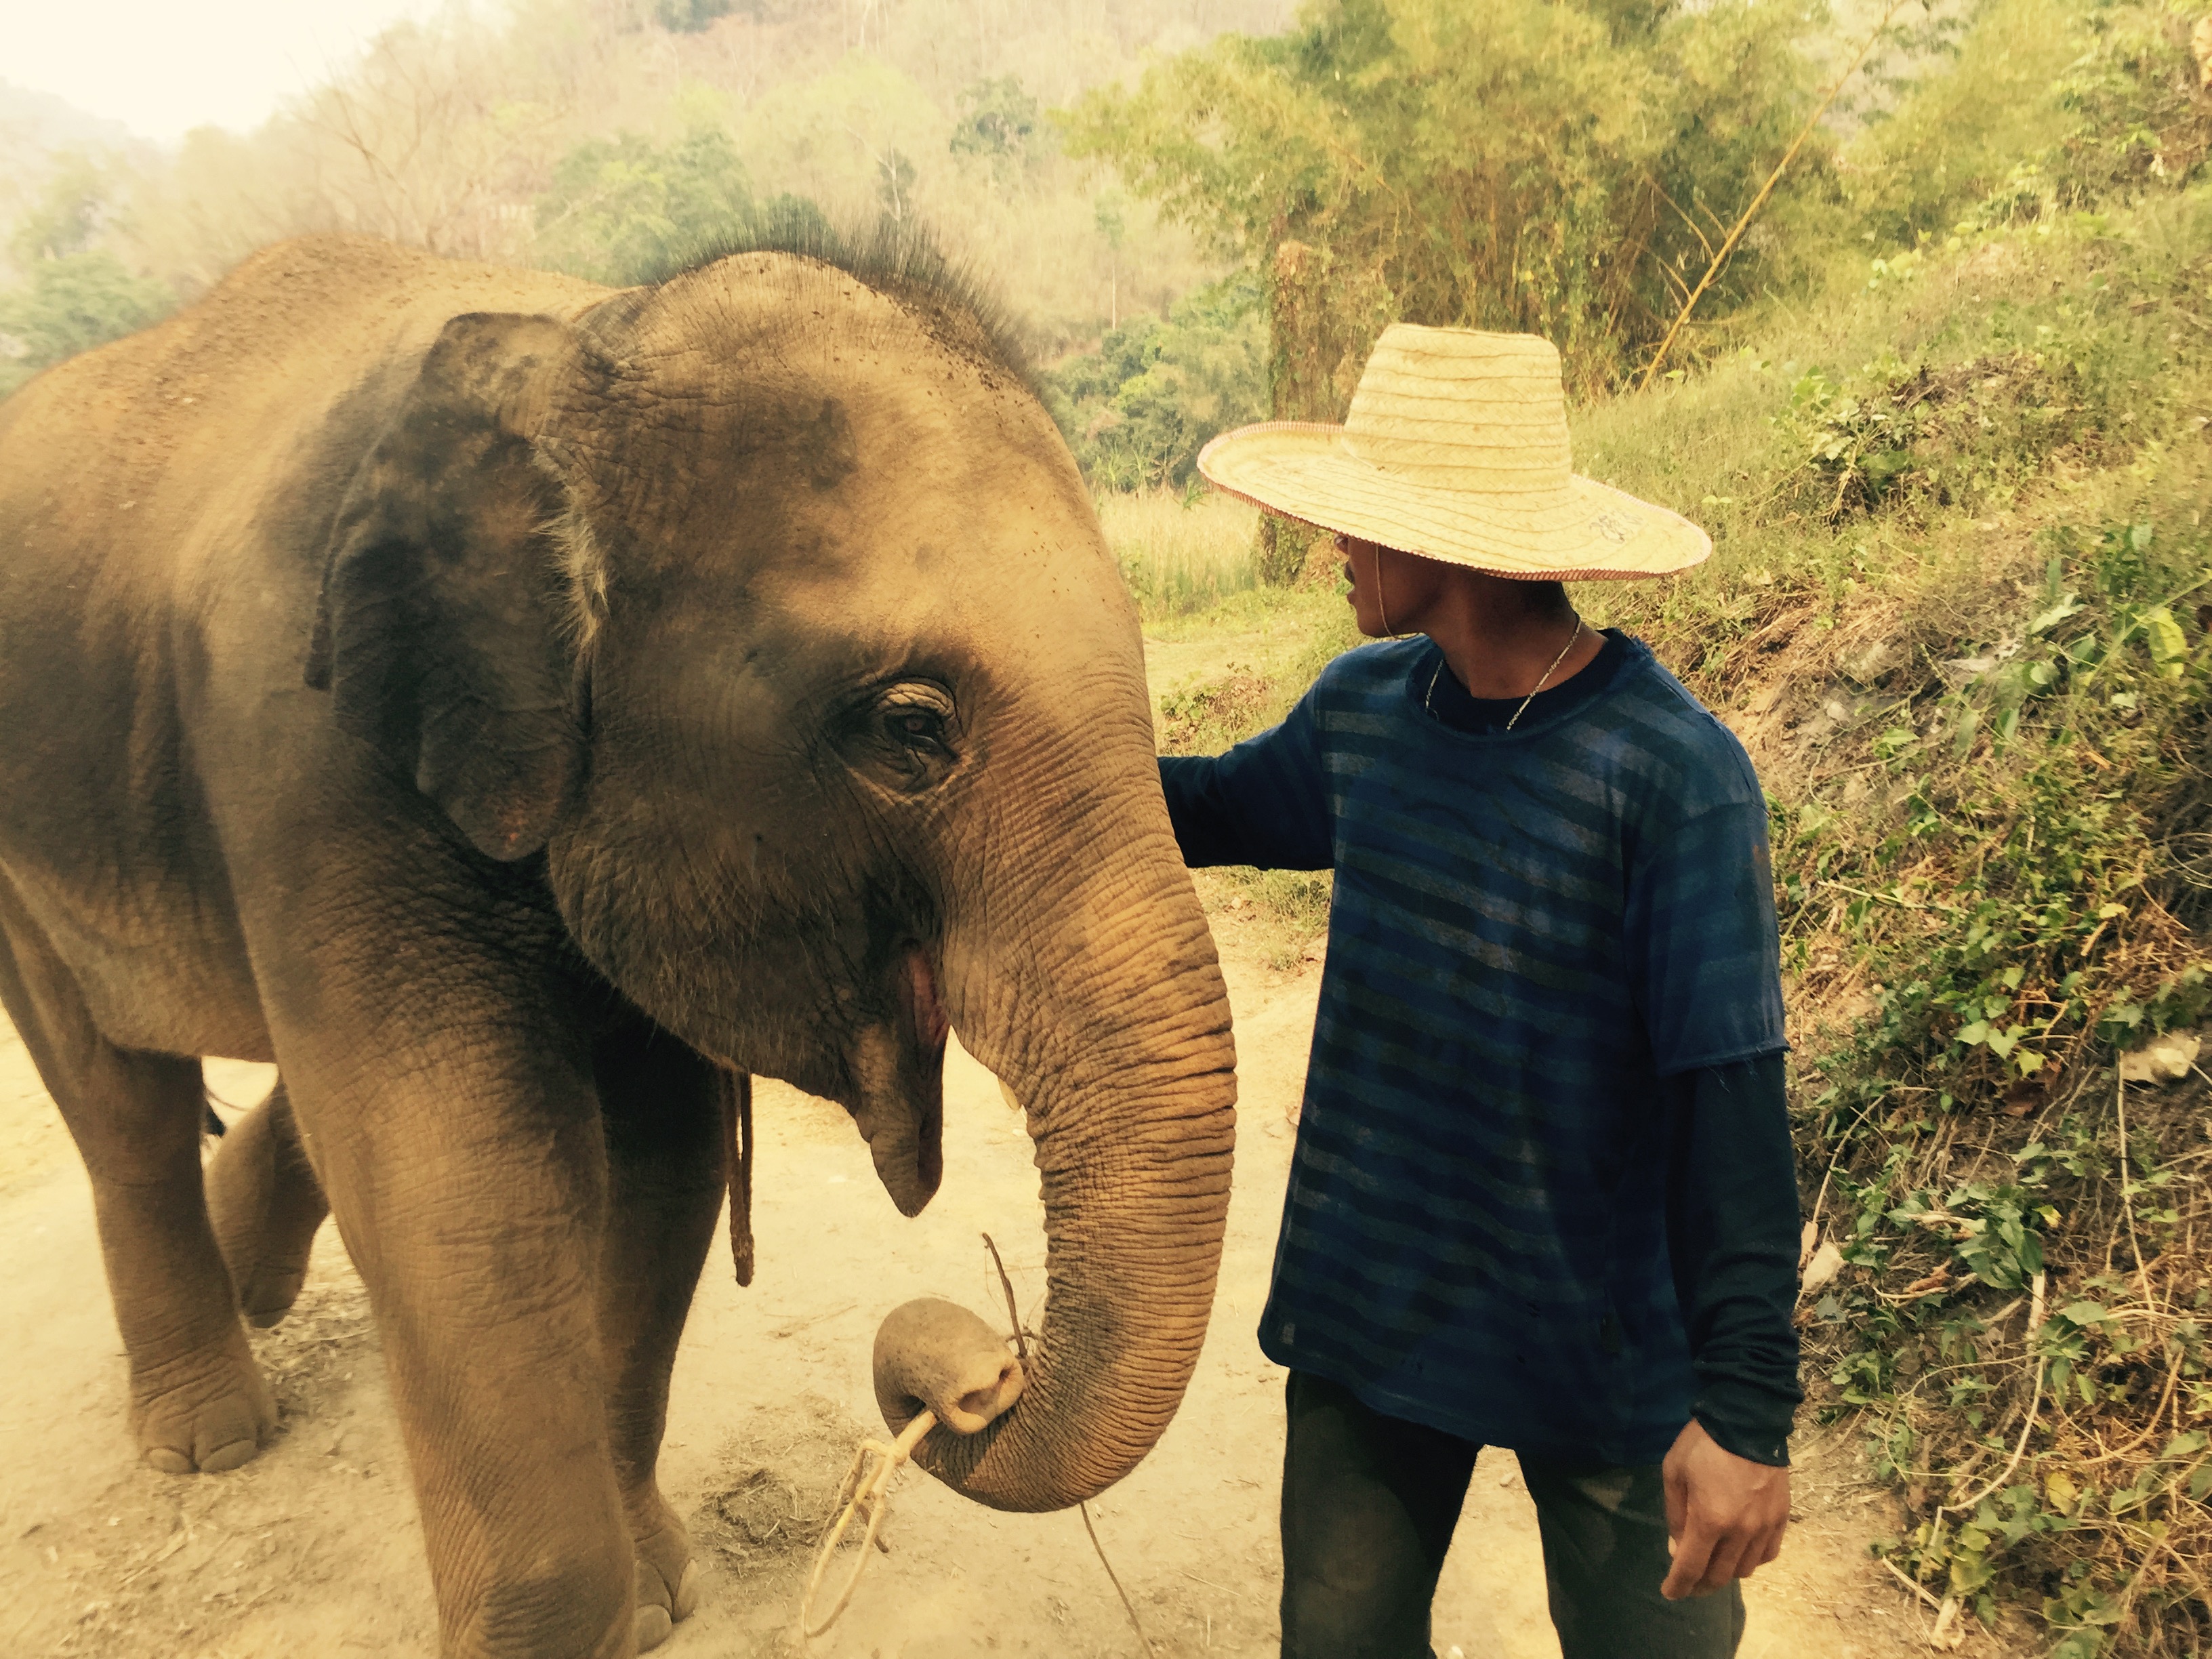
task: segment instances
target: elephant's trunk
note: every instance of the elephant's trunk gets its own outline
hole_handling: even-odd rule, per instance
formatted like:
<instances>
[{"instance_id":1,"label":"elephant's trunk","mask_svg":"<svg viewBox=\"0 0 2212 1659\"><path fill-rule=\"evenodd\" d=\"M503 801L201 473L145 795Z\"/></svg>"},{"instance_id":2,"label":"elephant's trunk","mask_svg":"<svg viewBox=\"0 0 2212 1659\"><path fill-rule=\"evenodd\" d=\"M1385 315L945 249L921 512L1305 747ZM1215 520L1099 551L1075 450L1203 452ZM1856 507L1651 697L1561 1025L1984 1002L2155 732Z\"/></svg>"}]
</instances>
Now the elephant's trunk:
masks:
<instances>
[{"instance_id":1,"label":"elephant's trunk","mask_svg":"<svg viewBox=\"0 0 2212 1659\"><path fill-rule=\"evenodd\" d=\"M940 1428L922 1443L918 1461L957 1490L997 1509L1036 1511L1068 1506L1110 1486L1144 1457L1172 1419L1200 1352L1216 1283L1230 1192L1235 1124L1234 1054L1227 1003L1210 934L1154 786L1129 798L1063 806L1049 845L1089 848L1089 859L1017 867L987 908L996 926L948 929L945 961L952 1018L964 1042L1024 1103L1041 1176L1048 1243L1047 1310L1018 1405L978 1433L963 1438ZM1024 825L1011 823L1000 845L1022 845Z\"/></svg>"}]
</instances>

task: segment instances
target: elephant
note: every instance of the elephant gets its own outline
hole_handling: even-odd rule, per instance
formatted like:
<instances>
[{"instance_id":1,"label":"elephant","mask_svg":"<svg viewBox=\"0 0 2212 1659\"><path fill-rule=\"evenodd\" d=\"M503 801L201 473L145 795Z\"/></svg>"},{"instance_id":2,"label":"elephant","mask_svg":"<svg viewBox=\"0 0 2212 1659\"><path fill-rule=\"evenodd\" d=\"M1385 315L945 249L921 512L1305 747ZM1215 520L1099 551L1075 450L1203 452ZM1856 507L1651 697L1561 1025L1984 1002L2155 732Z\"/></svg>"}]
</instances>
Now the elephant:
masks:
<instances>
[{"instance_id":1,"label":"elephant","mask_svg":"<svg viewBox=\"0 0 2212 1659\"><path fill-rule=\"evenodd\" d=\"M747 1193L746 1079L770 1075L848 1108L893 1204L915 1214L940 1182L941 1062L951 1032L1025 1104L1048 1235L1048 1309L1017 1405L971 1436L934 1431L918 1459L958 1492L1007 1510L1071 1506L1127 1473L1173 1416L1203 1341L1224 1236L1234 1140L1235 1060L1222 975L1161 797L1137 620L1070 454L983 303L911 239L728 250L653 284L620 290L337 235L266 248L168 321L46 371L0 405L0 993L87 1165L143 1456L172 1474L230 1468L270 1442L275 1413L240 1324L283 1317L326 1207L368 1291L422 1520L444 1654L623 1656L664 1637L696 1598L689 1541L655 1479L671 1364L726 1192ZM202 1167L200 1056L274 1061L283 1083Z\"/></svg>"}]
</instances>

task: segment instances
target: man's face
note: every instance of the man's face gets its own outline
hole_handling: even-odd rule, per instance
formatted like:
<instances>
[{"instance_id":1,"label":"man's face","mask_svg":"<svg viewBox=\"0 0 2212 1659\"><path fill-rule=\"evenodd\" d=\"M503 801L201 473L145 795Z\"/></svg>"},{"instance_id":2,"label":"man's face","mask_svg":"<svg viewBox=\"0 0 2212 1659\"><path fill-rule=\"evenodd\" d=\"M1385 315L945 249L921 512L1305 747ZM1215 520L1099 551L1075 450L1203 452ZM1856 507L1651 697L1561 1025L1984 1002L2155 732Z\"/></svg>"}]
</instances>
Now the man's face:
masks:
<instances>
[{"instance_id":1,"label":"man's face","mask_svg":"<svg viewBox=\"0 0 2212 1659\"><path fill-rule=\"evenodd\" d=\"M1344 575L1351 588L1348 597L1360 633L1373 639L1423 631L1423 622L1437 596L1444 568L1434 562L1338 532L1334 538L1334 546L1344 560Z\"/></svg>"}]
</instances>

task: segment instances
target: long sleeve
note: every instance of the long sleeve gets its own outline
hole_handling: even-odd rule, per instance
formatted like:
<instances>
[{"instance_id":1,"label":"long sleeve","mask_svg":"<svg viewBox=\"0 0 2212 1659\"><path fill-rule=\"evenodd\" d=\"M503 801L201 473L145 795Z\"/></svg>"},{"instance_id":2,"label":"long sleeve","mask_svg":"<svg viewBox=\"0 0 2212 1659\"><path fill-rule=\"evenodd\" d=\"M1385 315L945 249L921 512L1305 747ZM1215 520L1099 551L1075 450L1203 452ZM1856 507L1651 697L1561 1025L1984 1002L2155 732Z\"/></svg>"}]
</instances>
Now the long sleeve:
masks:
<instances>
[{"instance_id":1,"label":"long sleeve","mask_svg":"<svg viewBox=\"0 0 2212 1659\"><path fill-rule=\"evenodd\" d=\"M1188 866L1244 865L1267 868L1315 870L1330 867L1334 860L1326 776L1322 764L1313 694L1310 692L1281 723L1216 757L1163 757L1159 762L1163 789L1178 845Z\"/></svg>"},{"instance_id":2,"label":"long sleeve","mask_svg":"<svg viewBox=\"0 0 2212 1659\"><path fill-rule=\"evenodd\" d=\"M1685 1073L1672 1079L1667 1212L1669 1254L1698 1381L1692 1413L1724 1449L1759 1463L1787 1465L1787 1441L1802 1392L1797 1381L1798 1345L1794 1324L1800 1215L1781 1054L1775 1054Z\"/></svg>"}]
</instances>

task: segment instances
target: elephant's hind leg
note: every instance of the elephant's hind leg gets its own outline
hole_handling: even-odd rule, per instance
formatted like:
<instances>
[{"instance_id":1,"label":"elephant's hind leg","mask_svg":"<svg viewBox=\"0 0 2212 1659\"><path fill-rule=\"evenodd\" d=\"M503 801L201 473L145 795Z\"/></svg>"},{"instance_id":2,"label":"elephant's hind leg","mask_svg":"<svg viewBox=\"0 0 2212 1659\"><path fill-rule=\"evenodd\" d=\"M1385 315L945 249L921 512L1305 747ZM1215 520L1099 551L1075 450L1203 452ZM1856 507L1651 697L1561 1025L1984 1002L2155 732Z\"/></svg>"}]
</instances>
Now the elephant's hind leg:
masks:
<instances>
[{"instance_id":1,"label":"elephant's hind leg","mask_svg":"<svg viewBox=\"0 0 2212 1659\"><path fill-rule=\"evenodd\" d=\"M153 1466L171 1473L227 1470L249 1460L274 1431L275 1406L249 1351L203 1197L200 1148L204 1101L198 1060L118 1048L96 1030L74 979L31 921L4 877L0 877L0 995L88 1166L113 1307L129 1358L131 1421L143 1455Z\"/></svg>"},{"instance_id":2,"label":"elephant's hind leg","mask_svg":"<svg viewBox=\"0 0 2212 1659\"><path fill-rule=\"evenodd\" d=\"M207 1200L216 1237L242 1314L258 1329L279 1322L295 1303L303 1282L315 1233L328 1212L328 1204L301 1143L284 1086L280 1079L270 1097L227 1132L206 1171Z\"/></svg>"}]
</instances>

